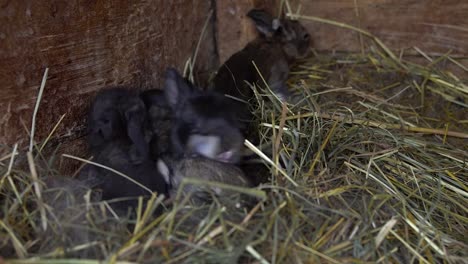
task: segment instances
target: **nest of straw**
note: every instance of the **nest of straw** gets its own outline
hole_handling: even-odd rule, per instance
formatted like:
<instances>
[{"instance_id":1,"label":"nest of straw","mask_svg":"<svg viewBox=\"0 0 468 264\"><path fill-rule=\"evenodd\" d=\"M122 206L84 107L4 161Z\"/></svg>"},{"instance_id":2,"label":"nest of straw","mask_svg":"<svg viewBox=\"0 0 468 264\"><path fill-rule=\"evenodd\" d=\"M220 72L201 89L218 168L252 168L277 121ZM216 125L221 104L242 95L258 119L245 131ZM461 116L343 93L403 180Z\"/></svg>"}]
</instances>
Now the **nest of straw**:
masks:
<instances>
[{"instance_id":1,"label":"nest of straw","mask_svg":"<svg viewBox=\"0 0 468 264\"><path fill-rule=\"evenodd\" d=\"M259 155L270 169L267 182L257 187L256 192L243 192L264 198L246 211L216 201L202 206L192 206L183 198L166 208L161 198L153 197L147 205L138 207L136 218L125 218L112 213L108 203L93 199L94 195L90 190L48 183L49 177L58 177L51 157L44 157L38 149L23 158L10 150L0 159L1 181L0 255L12 263L98 263L100 259L118 263L199 263L347 263L351 262L428 263L440 262L466 263L468 248L466 236L468 219L467 120L468 87L464 81L439 66L443 63L451 63L466 72L466 68L448 56L433 58L424 65L410 62L396 56L379 40L366 32L360 31L368 39L369 51L357 54L315 54L295 65L288 86L304 98L297 106L283 105L267 90L256 90L258 105L254 110L262 140L260 146L246 145ZM260 150L272 147L273 157L266 157ZM150 213L159 207L165 207L164 212L156 217ZM311 17L302 17L326 23L335 23ZM421 53L422 58L430 57Z\"/></svg>"}]
</instances>

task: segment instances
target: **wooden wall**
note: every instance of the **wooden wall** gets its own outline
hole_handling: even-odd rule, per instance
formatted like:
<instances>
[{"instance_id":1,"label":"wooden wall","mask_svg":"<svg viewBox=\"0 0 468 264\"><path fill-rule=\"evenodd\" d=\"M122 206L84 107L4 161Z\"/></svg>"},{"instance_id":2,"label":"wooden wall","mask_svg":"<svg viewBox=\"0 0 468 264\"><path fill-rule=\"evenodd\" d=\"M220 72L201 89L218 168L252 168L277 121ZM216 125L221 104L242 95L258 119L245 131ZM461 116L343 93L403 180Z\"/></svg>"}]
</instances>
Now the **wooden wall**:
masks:
<instances>
[{"instance_id":1,"label":"wooden wall","mask_svg":"<svg viewBox=\"0 0 468 264\"><path fill-rule=\"evenodd\" d=\"M448 52L459 57L468 55L468 1L460 0L319 0L289 0L291 8L295 13L300 7L300 14L308 16L314 16L333 20L361 28L374 34L393 50L409 49L416 46L424 52L440 54ZM276 0L255 1L251 0L241 0L237 1L218 1L218 29L218 46L221 62L228 58L231 54L240 49L256 35L249 18L245 18L245 13L254 6L260 6L273 10L282 1ZM305 20L301 22L307 27L312 36L314 49L325 51L339 50L344 51L359 51L361 47L358 33L331 25ZM466 60L462 62L467 64Z\"/></svg>"},{"instance_id":2,"label":"wooden wall","mask_svg":"<svg viewBox=\"0 0 468 264\"><path fill-rule=\"evenodd\" d=\"M302 5L302 14L316 16L339 21L362 28L374 34L382 40L386 45L395 50L407 49L415 46L428 53L445 53L451 50L453 55L468 55L468 1L460 0L356 0L304 0L300 1L296 0L294 6ZM315 41L314 47L321 50L347 50L358 51L360 47L359 37L357 33L344 29L315 22L305 22Z\"/></svg>"},{"instance_id":3,"label":"wooden wall","mask_svg":"<svg viewBox=\"0 0 468 264\"><path fill-rule=\"evenodd\" d=\"M62 115L67 114L56 134L57 138L71 146L73 142L69 143L83 127L84 114L92 96L97 90L110 85L132 84L141 88L160 87L165 67L172 66L182 69L186 60L192 55L201 34L202 28L211 8L211 1L157 0L99 0L95 1L83 0L66 1L56 0L45 0L41 1L0 1L0 144L12 145L17 142L22 143L28 140L26 129L30 129L33 109L43 73L46 67L50 67L49 74L38 116L36 138L39 142L45 138ZM216 64L212 34L205 39L198 60L201 69L210 69Z\"/></svg>"},{"instance_id":4,"label":"wooden wall","mask_svg":"<svg viewBox=\"0 0 468 264\"><path fill-rule=\"evenodd\" d=\"M246 44L257 36L257 33L251 20L246 15L249 10L253 8L263 8L275 14L279 0L239 0L235 1L229 0L218 0L216 3L216 22L215 26L216 30L216 45L219 56L220 63L224 63L232 54L242 49Z\"/></svg>"},{"instance_id":5,"label":"wooden wall","mask_svg":"<svg viewBox=\"0 0 468 264\"><path fill-rule=\"evenodd\" d=\"M67 114L55 136L67 146L76 146L74 138L83 127L84 113L93 94L98 90L110 85L131 84L142 88L159 87L166 66L175 66L181 69L187 58L192 55L202 30L203 25L211 9L215 10L197 60L200 72L207 76L218 65L256 36L253 24L244 15L253 7L263 7L275 13L280 0L137 0L133 1L115 0L82 0L68 1L54 0L32 1L10 1L0 1L0 144L12 145L17 142L23 143L28 140L27 134L40 82L45 68L50 67L49 76L38 117L37 140L44 140L61 115ZM300 5L302 14L331 19L357 26L369 31L379 37L394 50L406 49L415 46L428 53L445 53L449 51L460 56L468 57L468 1L456 0L291 0L291 6L295 11ZM361 48L358 33L321 23L302 20L313 37L313 48L320 50L338 50L357 51ZM467 60L459 60L468 67Z\"/></svg>"}]
</instances>

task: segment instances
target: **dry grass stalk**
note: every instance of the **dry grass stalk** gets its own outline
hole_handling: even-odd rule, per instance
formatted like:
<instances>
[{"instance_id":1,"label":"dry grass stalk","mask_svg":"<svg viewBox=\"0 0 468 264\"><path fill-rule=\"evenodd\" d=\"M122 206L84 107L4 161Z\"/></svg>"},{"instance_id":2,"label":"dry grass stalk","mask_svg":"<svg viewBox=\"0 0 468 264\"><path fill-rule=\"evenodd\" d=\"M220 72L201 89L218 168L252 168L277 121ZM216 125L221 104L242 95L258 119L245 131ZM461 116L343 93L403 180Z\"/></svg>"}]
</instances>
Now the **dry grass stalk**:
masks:
<instances>
[{"instance_id":1,"label":"dry grass stalk","mask_svg":"<svg viewBox=\"0 0 468 264\"><path fill-rule=\"evenodd\" d=\"M369 46L368 52L357 54L316 54L304 60L293 69L289 83L292 90L303 95L304 100L299 105L284 105L267 89L254 89L258 103L254 113L258 120L262 146L255 146L246 140L245 145L265 161L273 173L267 183L251 190L215 184L220 187L263 198L250 210L239 210L226 206L215 198L212 204L193 206L188 198L178 199L159 215L154 216L150 213L164 205L162 199L153 195L145 207L140 203L136 219L121 217L111 210L108 203L87 198L69 207L83 214L84 218L60 220L60 211L47 197L60 197L61 192L39 183L56 174L42 152L50 137L31 152L26 166L20 166L25 154L13 148L0 158L0 191L0 253L11 263L97 263L101 260L117 263L139 263L143 262L188 263L204 262L223 263L285 263L318 262L336 263L365 262L404 263L463 262L467 256L466 229L468 225L468 178L467 119L460 112L466 112L468 97L467 85L454 75L438 69L440 61L449 61L461 67L457 60L445 54L438 57L415 48L416 52L432 63L427 67L406 61L402 53L398 57L379 40L367 32L347 25L318 18L294 15L301 18L355 30L364 36L363 45ZM73 241L73 230L90 235L87 242ZM270 158L261 151L272 146L274 155ZM43 244L57 241L49 249ZM195 180L192 184L213 184ZM50 233L42 233L45 225Z\"/></svg>"}]
</instances>

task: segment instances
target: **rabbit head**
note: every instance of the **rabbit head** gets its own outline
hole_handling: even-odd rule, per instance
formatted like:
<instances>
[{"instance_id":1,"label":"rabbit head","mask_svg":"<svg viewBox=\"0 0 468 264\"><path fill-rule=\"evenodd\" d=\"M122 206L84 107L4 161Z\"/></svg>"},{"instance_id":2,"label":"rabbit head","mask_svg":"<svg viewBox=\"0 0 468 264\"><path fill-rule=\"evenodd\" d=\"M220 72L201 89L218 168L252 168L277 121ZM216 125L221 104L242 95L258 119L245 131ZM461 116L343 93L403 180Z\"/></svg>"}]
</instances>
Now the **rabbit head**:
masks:
<instances>
[{"instance_id":1,"label":"rabbit head","mask_svg":"<svg viewBox=\"0 0 468 264\"><path fill-rule=\"evenodd\" d=\"M137 156L143 159L147 157L149 150L145 139L143 127L146 119L146 109L142 100L135 94L130 91L123 88L114 88L102 91L97 95L93 103L89 112L87 129L88 131L88 142L92 152L96 153L108 143L116 140L129 139L133 145Z\"/></svg>"},{"instance_id":2,"label":"rabbit head","mask_svg":"<svg viewBox=\"0 0 468 264\"><path fill-rule=\"evenodd\" d=\"M241 133L240 124L236 118L235 108L231 107L231 102L225 97L219 94L203 91L187 82L175 69L168 69L166 74L165 89L166 100L173 111L174 119L171 135L171 139L173 150L177 156L190 156L200 154L206 157L220 161L230 163L235 163L239 161L244 139Z\"/></svg>"},{"instance_id":3,"label":"rabbit head","mask_svg":"<svg viewBox=\"0 0 468 264\"><path fill-rule=\"evenodd\" d=\"M296 20L280 18L282 19L274 18L268 13L263 10L258 9L254 9L248 12L247 16L253 20L256 26L257 30L261 33L263 37L270 41L281 43L284 52L290 60L303 58L308 55L311 40L310 35L303 25Z\"/></svg>"},{"instance_id":4,"label":"rabbit head","mask_svg":"<svg viewBox=\"0 0 468 264\"><path fill-rule=\"evenodd\" d=\"M98 93L93 102L89 111L87 122L87 127L88 143L92 149L101 146L115 138L124 136L124 123L120 115L120 111L116 105L120 99L126 92L122 89L108 89L110 90L105 90Z\"/></svg>"}]
</instances>

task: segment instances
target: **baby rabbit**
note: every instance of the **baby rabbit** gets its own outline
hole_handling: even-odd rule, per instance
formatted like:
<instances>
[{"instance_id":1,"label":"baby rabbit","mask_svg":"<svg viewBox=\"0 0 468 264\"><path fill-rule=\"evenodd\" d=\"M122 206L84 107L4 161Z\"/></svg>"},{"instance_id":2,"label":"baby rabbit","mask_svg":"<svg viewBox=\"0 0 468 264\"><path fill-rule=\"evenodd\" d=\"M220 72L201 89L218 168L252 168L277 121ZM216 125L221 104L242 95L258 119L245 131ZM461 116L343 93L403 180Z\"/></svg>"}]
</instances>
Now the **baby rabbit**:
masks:
<instances>
[{"instance_id":1,"label":"baby rabbit","mask_svg":"<svg viewBox=\"0 0 468 264\"><path fill-rule=\"evenodd\" d=\"M246 82L259 84L263 86L263 82L253 64L252 61L254 61L265 80L274 93L283 101L287 100L291 97L285 83L288 77L290 64L297 59L305 57L308 53L310 44L310 36L306 29L297 21L289 19L280 19L274 18L264 10L254 9L248 12L247 16L253 20L260 35L254 40L246 45L246 47L233 55L221 66L213 80L211 87L216 92L229 95L247 101L251 100L254 95L252 90ZM251 116L248 105L236 102L236 104L241 114L239 118L249 120Z\"/></svg>"},{"instance_id":2,"label":"baby rabbit","mask_svg":"<svg viewBox=\"0 0 468 264\"><path fill-rule=\"evenodd\" d=\"M202 157L190 157L177 160L158 160L158 168L161 174L164 175L165 179L169 179L171 187L170 196L175 198L179 187L180 187L183 179L188 178L204 180L241 187L253 187L249 181L238 167L234 165ZM210 191L215 195L221 197L225 197L234 194L234 191L213 186L199 185L189 183L184 185L181 191L185 194L193 193L192 198L201 202L209 200Z\"/></svg>"},{"instance_id":3,"label":"baby rabbit","mask_svg":"<svg viewBox=\"0 0 468 264\"><path fill-rule=\"evenodd\" d=\"M146 159L149 153L148 145L145 140L143 127L146 119L146 109L144 104L137 95L129 90L122 88L114 88L101 91L96 96L89 112L87 124L88 144L92 153L97 154L108 144L116 140L128 139L132 144L135 159Z\"/></svg>"},{"instance_id":4,"label":"baby rabbit","mask_svg":"<svg viewBox=\"0 0 468 264\"><path fill-rule=\"evenodd\" d=\"M146 187L145 189L115 173L103 168L97 168L97 173L102 180L99 186L102 190L102 196L103 200L108 200L116 198L127 197L147 196L151 195L148 189L159 194L168 194L168 187L164 178L158 173L156 163L150 159L146 159L137 164L132 161L130 156L131 146L127 141L118 140L106 145L101 152L96 158L96 162L100 164L105 165L126 175ZM127 202L119 202L117 206L124 209L127 207L134 207L137 205L136 200Z\"/></svg>"},{"instance_id":5,"label":"baby rabbit","mask_svg":"<svg viewBox=\"0 0 468 264\"><path fill-rule=\"evenodd\" d=\"M203 91L186 80L173 68L169 68L166 72L164 91L151 90L142 93L142 98L147 104L152 125L153 135L156 135L157 145L163 152L169 148L166 133L170 135L170 149L175 158L181 158L187 156L201 155L216 160L229 163L235 163L239 161L244 139L241 133L240 123L236 120L236 113L228 98L213 92ZM170 112L166 111L168 106ZM167 127L171 127L169 132Z\"/></svg>"},{"instance_id":6,"label":"baby rabbit","mask_svg":"<svg viewBox=\"0 0 468 264\"><path fill-rule=\"evenodd\" d=\"M88 141L96 162L116 170L128 176L146 187L151 191L155 191L159 194L167 194L167 183L157 171L156 162L151 159L149 153L149 148L144 135L144 126L146 122L146 108L139 96L126 89L115 88L105 90L98 94L91 108L88 121ZM83 177L88 177L87 174L99 179L98 187L102 188L102 198L105 200L124 197L146 195L150 195L149 191L113 172L90 164L89 167L83 170ZM135 207L136 201L120 202L117 207L125 210L129 206Z\"/></svg>"}]
</instances>

